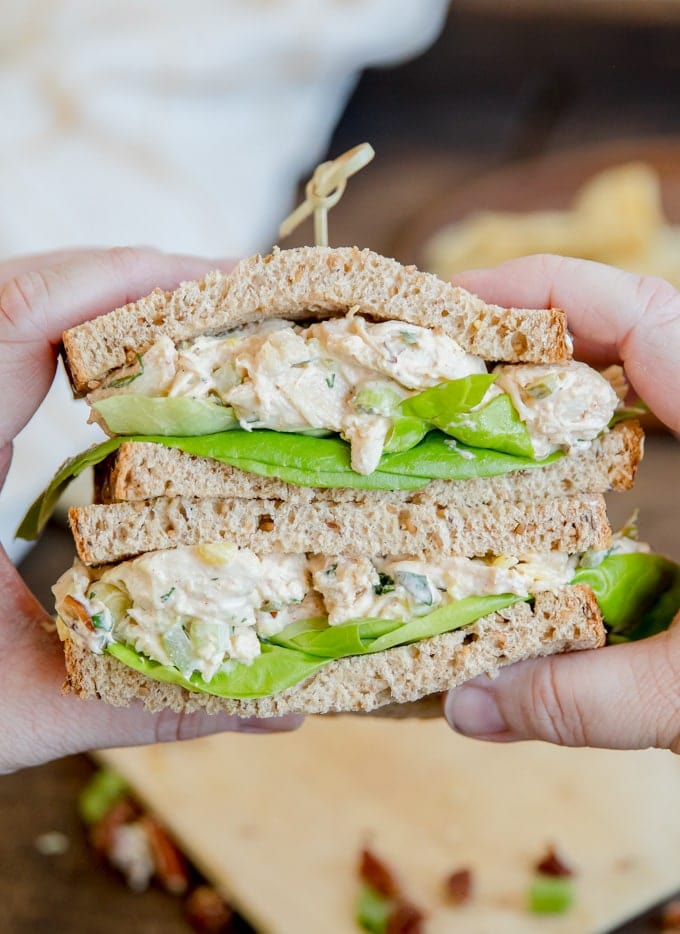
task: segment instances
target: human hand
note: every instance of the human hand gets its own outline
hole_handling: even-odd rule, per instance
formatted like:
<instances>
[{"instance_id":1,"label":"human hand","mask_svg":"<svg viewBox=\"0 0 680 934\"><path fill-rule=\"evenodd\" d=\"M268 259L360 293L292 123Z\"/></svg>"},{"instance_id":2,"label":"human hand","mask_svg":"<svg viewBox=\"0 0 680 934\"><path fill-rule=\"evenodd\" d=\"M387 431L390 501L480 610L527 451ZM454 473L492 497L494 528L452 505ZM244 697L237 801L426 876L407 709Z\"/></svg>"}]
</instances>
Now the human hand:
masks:
<instances>
[{"instance_id":1,"label":"human hand","mask_svg":"<svg viewBox=\"0 0 680 934\"><path fill-rule=\"evenodd\" d=\"M0 657L3 669L0 684L0 774L72 753L99 748L189 738L226 730L258 733L291 729L299 723L299 718L242 719L225 715L149 713L140 706L116 708L97 701L83 701L60 692L65 676L63 654L49 615L27 588L0 547ZM200 277L217 264L194 258L165 255L151 250L119 249L92 251L67 251L0 263L0 431L0 487L4 482L11 459L12 440L29 420L49 389L56 367L57 349L64 329L136 299L157 287L172 289L182 280Z\"/></svg>"},{"instance_id":2,"label":"human hand","mask_svg":"<svg viewBox=\"0 0 680 934\"><path fill-rule=\"evenodd\" d=\"M450 692L445 699L445 715L451 727L466 735L500 742L537 739L565 745L616 748L642 748L653 746L680 752L680 621L667 631L642 641L595 650L522 662L504 669L496 679L478 678ZM562 307L566 312L575 340L575 355L599 366L622 361L631 386L661 420L676 432L680 432L680 293L663 280L633 275L596 263L553 256L534 256L505 263L494 269L473 271L457 277L454 282L504 307Z\"/></svg>"}]
</instances>

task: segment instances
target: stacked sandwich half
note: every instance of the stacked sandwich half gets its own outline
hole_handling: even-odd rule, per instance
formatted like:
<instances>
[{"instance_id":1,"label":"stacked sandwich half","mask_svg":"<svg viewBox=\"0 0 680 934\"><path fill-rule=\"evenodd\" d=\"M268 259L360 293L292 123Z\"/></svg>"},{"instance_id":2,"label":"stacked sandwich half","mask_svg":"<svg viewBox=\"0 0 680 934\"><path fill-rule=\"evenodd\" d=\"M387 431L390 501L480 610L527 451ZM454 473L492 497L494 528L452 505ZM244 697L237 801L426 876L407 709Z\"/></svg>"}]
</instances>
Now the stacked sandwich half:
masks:
<instances>
[{"instance_id":1,"label":"stacked sandwich half","mask_svg":"<svg viewBox=\"0 0 680 934\"><path fill-rule=\"evenodd\" d=\"M96 502L69 514L79 557L54 588L71 690L120 705L141 697L148 708L228 710L245 716L374 709L386 704L409 702L523 658L603 645L606 632L593 588L605 578L615 587L612 559L641 556L632 538L611 538L602 493L630 488L643 448L638 422L621 417L621 372L602 375L573 360L564 315L558 310L503 310L427 274L364 250L311 247L252 257L227 274L216 272L167 294L160 291L64 333L65 358L75 391L86 396L109 439L65 465L24 522L25 536L40 527L64 484L88 464L96 464Z\"/></svg>"}]
</instances>

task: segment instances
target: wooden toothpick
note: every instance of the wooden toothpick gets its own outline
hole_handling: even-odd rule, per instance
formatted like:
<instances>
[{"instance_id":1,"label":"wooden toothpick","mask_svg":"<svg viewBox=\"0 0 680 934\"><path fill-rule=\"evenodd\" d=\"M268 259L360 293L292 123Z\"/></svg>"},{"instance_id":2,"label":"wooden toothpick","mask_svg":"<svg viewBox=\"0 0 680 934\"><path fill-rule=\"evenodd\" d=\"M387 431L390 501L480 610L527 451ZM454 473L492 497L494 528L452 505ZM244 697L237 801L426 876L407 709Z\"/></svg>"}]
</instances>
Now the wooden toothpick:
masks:
<instances>
[{"instance_id":1,"label":"wooden toothpick","mask_svg":"<svg viewBox=\"0 0 680 934\"><path fill-rule=\"evenodd\" d=\"M362 143L339 156L334 160L322 163L316 168L305 189L306 199L280 224L279 235L282 239L291 234L299 224L313 213L315 241L316 246L328 246L328 210L338 203L346 187L347 179L364 167L372 160L375 154L370 143Z\"/></svg>"}]
</instances>

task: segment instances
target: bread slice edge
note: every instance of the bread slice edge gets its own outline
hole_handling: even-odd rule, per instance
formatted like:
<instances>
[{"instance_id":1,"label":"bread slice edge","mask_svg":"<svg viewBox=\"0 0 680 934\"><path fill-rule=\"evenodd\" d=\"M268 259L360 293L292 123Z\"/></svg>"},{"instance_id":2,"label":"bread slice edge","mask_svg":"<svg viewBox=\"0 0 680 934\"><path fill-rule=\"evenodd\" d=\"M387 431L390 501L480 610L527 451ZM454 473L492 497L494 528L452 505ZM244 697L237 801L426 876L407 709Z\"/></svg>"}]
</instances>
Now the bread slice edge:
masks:
<instances>
[{"instance_id":1,"label":"bread slice edge","mask_svg":"<svg viewBox=\"0 0 680 934\"><path fill-rule=\"evenodd\" d=\"M216 542L231 542L260 554L283 553L395 555L409 555L435 559L442 554L475 555L559 551L571 554L610 547L611 531L602 494L557 497L551 500L497 502L493 507L485 508L439 504L436 500L403 505L378 503L359 507L354 503L325 500L297 504L278 500L160 498L155 500L74 507L68 512L78 556L85 564L93 566L118 562L146 552Z\"/></svg>"}]
</instances>

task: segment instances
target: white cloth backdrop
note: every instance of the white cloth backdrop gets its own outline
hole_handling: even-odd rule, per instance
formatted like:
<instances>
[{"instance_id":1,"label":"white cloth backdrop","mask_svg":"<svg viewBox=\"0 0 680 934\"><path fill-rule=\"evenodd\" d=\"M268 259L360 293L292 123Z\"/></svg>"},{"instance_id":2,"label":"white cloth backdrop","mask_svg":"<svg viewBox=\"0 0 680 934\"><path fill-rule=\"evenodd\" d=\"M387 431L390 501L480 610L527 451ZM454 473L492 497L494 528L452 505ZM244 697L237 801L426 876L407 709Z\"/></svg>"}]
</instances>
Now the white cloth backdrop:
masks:
<instances>
[{"instance_id":1,"label":"white cloth backdrop","mask_svg":"<svg viewBox=\"0 0 680 934\"><path fill-rule=\"evenodd\" d=\"M212 256L241 256L270 246L278 223L289 210L297 182L321 157L343 106L363 66L398 62L425 48L438 34L448 0L146 0L4 0L0 36L0 258L66 246L142 244ZM12 536L22 513L62 460L101 437L99 430L85 425L85 407L72 401L61 372L45 403L18 439L8 481L0 497L0 540L16 561L25 550Z\"/></svg>"}]
</instances>

